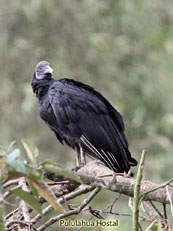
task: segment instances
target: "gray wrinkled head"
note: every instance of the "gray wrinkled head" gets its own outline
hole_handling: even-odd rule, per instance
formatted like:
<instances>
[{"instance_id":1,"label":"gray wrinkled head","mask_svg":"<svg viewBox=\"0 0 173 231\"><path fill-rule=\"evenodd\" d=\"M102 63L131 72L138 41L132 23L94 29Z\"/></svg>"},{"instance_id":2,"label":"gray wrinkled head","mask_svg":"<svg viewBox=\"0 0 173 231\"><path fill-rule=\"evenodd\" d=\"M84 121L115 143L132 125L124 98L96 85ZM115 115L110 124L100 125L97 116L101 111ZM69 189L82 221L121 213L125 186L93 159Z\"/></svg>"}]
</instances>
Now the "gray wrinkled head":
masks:
<instances>
[{"instance_id":1,"label":"gray wrinkled head","mask_svg":"<svg viewBox=\"0 0 173 231\"><path fill-rule=\"evenodd\" d=\"M52 78L53 70L53 69L50 64L50 63L46 61L42 61L38 63L35 68L35 77L37 80L50 79Z\"/></svg>"}]
</instances>

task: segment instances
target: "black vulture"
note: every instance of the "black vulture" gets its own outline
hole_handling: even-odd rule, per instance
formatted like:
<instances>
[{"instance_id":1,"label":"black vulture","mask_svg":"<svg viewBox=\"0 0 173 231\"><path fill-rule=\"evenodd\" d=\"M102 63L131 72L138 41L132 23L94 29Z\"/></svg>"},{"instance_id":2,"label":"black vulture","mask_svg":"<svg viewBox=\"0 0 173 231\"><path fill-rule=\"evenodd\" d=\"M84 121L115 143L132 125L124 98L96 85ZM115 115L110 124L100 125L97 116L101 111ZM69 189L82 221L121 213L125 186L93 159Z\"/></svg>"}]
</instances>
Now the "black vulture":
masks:
<instances>
[{"instance_id":1,"label":"black vulture","mask_svg":"<svg viewBox=\"0 0 173 231\"><path fill-rule=\"evenodd\" d=\"M100 160L107 167L117 173L128 173L130 166L137 166L137 161L131 157L131 154L128 148L128 143L124 131L124 125L122 117L119 113L104 96L92 87L81 82L65 78L57 80L53 79L53 70L50 64L46 61L41 61L36 66L33 74L31 86L38 99L38 105L40 117L45 121L48 126L55 134L60 143L66 144L76 151L77 155L77 167L80 167L85 164L85 153L92 158Z\"/></svg>"}]
</instances>

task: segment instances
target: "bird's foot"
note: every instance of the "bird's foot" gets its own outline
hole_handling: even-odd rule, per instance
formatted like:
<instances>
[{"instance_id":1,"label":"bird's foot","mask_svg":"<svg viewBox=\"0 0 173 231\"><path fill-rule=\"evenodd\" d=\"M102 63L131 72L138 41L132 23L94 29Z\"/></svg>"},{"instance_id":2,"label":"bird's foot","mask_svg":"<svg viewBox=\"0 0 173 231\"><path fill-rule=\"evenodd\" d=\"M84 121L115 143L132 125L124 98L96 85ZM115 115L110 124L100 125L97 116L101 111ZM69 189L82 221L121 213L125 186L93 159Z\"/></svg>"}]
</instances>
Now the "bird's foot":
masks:
<instances>
[{"instance_id":1,"label":"bird's foot","mask_svg":"<svg viewBox=\"0 0 173 231\"><path fill-rule=\"evenodd\" d=\"M124 172L123 175L125 178L129 178L133 176L133 174L131 170L129 170L128 173Z\"/></svg>"},{"instance_id":2,"label":"bird's foot","mask_svg":"<svg viewBox=\"0 0 173 231\"><path fill-rule=\"evenodd\" d=\"M123 173L117 173L113 172L113 176L111 181L110 184L111 185L117 182L117 178L115 177L119 176L126 177L130 177L129 173L130 175L131 173L132 172L128 173L130 172L126 173L125 172Z\"/></svg>"},{"instance_id":3,"label":"bird's foot","mask_svg":"<svg viewBox=\"0 0 173 231\"><path fill-rule=\"evenodd\" d=\"M81 168L78 166L74 167L76 168L72 168L73 173L74 172L76 172Z\"/></svg>"},{"instance_id":4,"label":"bird's foot","mask_svg":"<svg viewBox=\"0 0 173 231\"><path fill-rule=\"evenodd\" d=\"M114 176L122 176L126 178L132 177L133 175L130 169L127 174L126 172L123 173L114 173Z\"/></svg>"},{"instance_id":5,"label":"bird's foot","mask_svg":"<svg viewBox=\"0 0 173 231\"><path fill-rule=\"evenodd\" d=\"M73 168L72 169L73 172L77 172L80 168L84 167L86 165L83 163L81 163L80 166L75 166L77 167Z\"/></svg>"},{"instance_id":6,"label":"bird's foot","mask_svg":"<svg viewBox=\"0 0 173 231\"><path fill-rule=\"evenodd\" d=\"M104 175L100 175L99 178L110 177L111 175L112 179L110 183L111 184L113 184L117 182L116 176L117 178L117 176L121 176L127 178L128 178L132 176L132 173L130 169L127 174L126 172L123 173L117 173L113 172L112 174Z\"/></svg>"}]
</instances>

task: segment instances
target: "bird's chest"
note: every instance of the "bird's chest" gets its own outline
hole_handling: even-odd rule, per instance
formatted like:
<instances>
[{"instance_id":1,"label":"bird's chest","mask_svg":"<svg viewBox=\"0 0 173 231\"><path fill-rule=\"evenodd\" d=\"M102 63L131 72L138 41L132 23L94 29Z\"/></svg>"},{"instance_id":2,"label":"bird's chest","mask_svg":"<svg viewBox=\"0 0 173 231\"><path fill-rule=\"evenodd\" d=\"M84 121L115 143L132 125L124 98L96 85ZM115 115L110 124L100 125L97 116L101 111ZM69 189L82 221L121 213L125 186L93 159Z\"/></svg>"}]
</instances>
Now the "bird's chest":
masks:
<instances>
[{"instance_id":1,"label":"bird's chest","mask_svg":"<svg viewBox=\"0 0 173 231\"><path fill-rule=\"evenodd\" d=\"M52 110L51 106L48 100L44 99L45 100L40 101L38 105L39 107L39 112L40 116L42 119L43 120L50 125L55 121L55 117Z\"/></svg>"}]
</instances>

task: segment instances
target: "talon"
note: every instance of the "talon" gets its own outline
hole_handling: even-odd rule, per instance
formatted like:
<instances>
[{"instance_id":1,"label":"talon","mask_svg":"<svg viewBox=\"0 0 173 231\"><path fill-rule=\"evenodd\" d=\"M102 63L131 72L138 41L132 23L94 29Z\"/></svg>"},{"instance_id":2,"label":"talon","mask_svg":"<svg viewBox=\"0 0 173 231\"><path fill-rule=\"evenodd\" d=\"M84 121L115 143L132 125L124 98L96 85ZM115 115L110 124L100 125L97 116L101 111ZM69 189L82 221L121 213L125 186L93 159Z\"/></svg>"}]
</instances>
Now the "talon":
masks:
<instances>
[{"instance_id":1,"label":"talon","mask_svg":"<svg viewBox=\"0 0 173 231\"><path fill-rule=\"evenodd\" d=\"M81 167L77 166L76 167L71 169L73 173L74 172L77 172L80 168Z\"/></svg>"}]
</instances>

